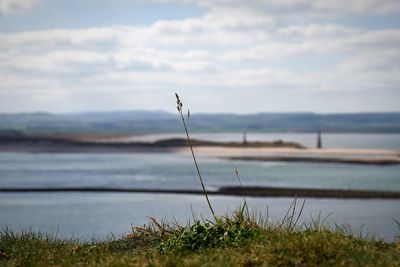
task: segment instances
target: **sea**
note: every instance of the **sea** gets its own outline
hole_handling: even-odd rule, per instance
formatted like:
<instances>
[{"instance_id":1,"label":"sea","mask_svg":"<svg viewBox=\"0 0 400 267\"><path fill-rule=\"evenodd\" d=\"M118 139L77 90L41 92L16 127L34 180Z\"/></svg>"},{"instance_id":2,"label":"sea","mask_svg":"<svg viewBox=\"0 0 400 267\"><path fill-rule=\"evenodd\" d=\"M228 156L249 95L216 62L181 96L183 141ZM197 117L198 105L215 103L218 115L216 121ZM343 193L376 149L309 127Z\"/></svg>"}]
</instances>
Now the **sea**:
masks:
<instances>
[{"instance_id":1,"label":"sea","mask_svg":"<svg viewBox=\"0 0 400 267\"><path fill-rule=\"evenodd\" d=\"M205 198L200 195L186 195L139 193L55 193L0 193L0 230L8 228L18 232L30 230L53 234L65 239L76 238L83 240L102 240L121 236L132 232L132 226L142 226L147 223L150 217L171 222L177 221L183 224L193 220L212 219ZM201 189L192 160L189 154L159 153L45 153L5 152L0 154L0 188L37 187L43 188L74 187L104 187L160 189ZM239 185L234 171L237 167L243 185L252 185L281 187L343 189L393 191L400 192L400 166L374 166L339 164L231 161L211 158L203 155L197 158L207 189L215 189L222 186ZM334 228L338 225L348 228L350 232L372 238L392 241L400 236L400 200L361 199L321 199L307 198L298 227L311 224L317 220ZM400 152L400 134L326 134L322 136L323 146L333 148L388 149ZM248 197L247 201L252 211L263 216L273 223L283 218L294 199L281 197L271 198ZM246 133L248 141L269 141L280 140L297 142L308 147L316 147L316 134L282 133ZM227 215L243 204L243 197L210 196L211 203L218 214ZM193 134L194 138L218 141L241 141L243 137L241 133L203 133ZM154 135L136 135L121 141L151 141L175 137L184 137L180 134L158 134ZM297 199L298 210L303 199Z\"/></svg>"}]
</instances>

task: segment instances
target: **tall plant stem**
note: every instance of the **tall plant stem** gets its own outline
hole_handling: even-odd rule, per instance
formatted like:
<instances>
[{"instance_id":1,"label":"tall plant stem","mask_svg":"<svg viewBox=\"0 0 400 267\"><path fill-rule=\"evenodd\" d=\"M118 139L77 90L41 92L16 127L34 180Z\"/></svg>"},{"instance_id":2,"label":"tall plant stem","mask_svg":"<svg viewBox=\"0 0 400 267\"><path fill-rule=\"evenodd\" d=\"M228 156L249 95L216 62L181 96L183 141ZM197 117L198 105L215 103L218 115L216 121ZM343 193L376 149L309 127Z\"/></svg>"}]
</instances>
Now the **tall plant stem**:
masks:
<instances>
[{"instance_id":1,"label":"tall plant stem","mask_svg":"<svg viewBox=\"0 0 400 267\"><path fill-rule=\"evenodd\" d=\"M247 216L250 217L250 215L247 203L246 197L244 193L243 184L242 186L241 180L240 178L238 169L235 166L234 170L238 181L241 189L241 193L243 197L244 203L244 207L246 208Z\"/></svg>"},{"instance_id":2,"label":"tall plant stem","mask_svg":"<svg viewBox=\"0 0 400 267\"><path fill-rule=\"evenodd\" d=\"M186 124L185 119L183 115L182 110L179 110L180 115L183 123L184 128L187 138L191 152L199 178L202 188L204 194L206 198L208 205L215 220L216 222L217 220L217 218L209 200L207 192L205 188L199 167L194 153L193 148L191 141Z\"/></svg>"}]
</instances>

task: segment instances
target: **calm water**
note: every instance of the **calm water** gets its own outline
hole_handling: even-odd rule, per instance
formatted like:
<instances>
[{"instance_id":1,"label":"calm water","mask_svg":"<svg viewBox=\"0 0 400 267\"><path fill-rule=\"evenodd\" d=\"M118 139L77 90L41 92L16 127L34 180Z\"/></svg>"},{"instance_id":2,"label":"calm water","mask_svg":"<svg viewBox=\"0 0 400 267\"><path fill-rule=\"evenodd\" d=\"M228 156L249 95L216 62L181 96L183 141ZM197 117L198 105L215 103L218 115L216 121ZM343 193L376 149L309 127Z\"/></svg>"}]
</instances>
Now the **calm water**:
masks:
<instances>
[{"instance_id":1,"label":"calm water","mask_svg":"<svg viewBox=\"0 0 400 267\"><path fill-rule=\"evenodd\" d=\"M201 215L211 219L206 202L202 196L149 194L101 193L85 193L5 194L0 194L0 226L8 225L17 230L33 228L32 229L56 233L65 238L76 237L87 239L95 238L102 239L112 234L118 236L124 233L129 233L131 225L140 226L147 222L147 216L152 216L159 219L176 220L184 223L193 218L191 210L195 211L197 218ZM343 200L321 199L307 199L300 223L309 223L320 214L323 219L331 213L327 220L328 223L346 224L351 226L355 233L361 229L363 234L393 240L400 232L393 219L400 220L399 212L400 200ZM266 215L268 206L268 213L272 221L283 217L291 203L292 199L284 198L247 198L249 206ZM211 197L210 199L216 212L222 214L232 211L242 203L242 197Z\"/></svg>"},{"instance_id":2,"label":"calm water","mask_svg":"<svg viewBox=\"0 0 400 267\"><path fill-rule=\"evenodd\" d=\"M140 225L146 222L146 216L174 218L184 222L191 218L191 205L198 214L209 215L202 196L147 194L82 193L0 193L0 227L7 225L17 230L32 228L37 230L54 232L58 229L62 237L103 238L111 233L118 235L128 232L131 224ZM85 186L104 186L158 188L200 188L191 159L184 155L160 153L106 154L58 154L0 153L0 187L10 187L29 186L36 187ZM291 187L361 189L400 191L400 166L372 166L327 164L237 162L199 158L199 164L209 188L237 184L233 169L236 165L239 169L242 181L245 185L261 185ZM326 215L333 212L328 221L341 224L348 223L355 229L363 225L363 233L375 233L380 237L392 240L400 231L392 219L400 220L400 200L353 200L307 199L304 221L308 222L320 212ZM350 147L348 141L354 139L353 147L359 147L363 140L365 148L400 148L399 135L331 135L331 140L337 147ZM252 208L265 212L268 205L270 217L277 219L283 216L290 204L291 199L283 198L250 198ZM238 197L212 197L217 212L222 213L233 209L241 203L242 199ZM287 134L277 138L269 136L272 140L280 139L293 141L316 139L309 135L299 135ZM213 140L240 140L241 135L226 135L216 134L209 137ZM252 140L256 135L249 134L247 139ZM330 140L327 135L324 142L328 145ZM156 138L156 135L145 138ZM304 141L302 145L309 145Z\"/></svg>"},{"instance_id":3,"label":"calm water","mask_svg":"<svg viewBox=\"0 0 400 267\"><path fill-rule=\"evenodd\" d=\"M152 188L199 188L196 172L191 158L186 155L182 155L163 153L106 154L40 154L18 153L0 153L0 187L16 187L20 186L39 187L88 186L106 186ZM246 185L257 185L291 187L322 188L362 189L400 191L400 166L374 166L331 164L307 164L303 163L235 162L205 158L200 158L199 163L207 186L213 188L225 185L237 185L234 170L235 166L239 169L242 183Z\"/></svg>"}]
</instances>

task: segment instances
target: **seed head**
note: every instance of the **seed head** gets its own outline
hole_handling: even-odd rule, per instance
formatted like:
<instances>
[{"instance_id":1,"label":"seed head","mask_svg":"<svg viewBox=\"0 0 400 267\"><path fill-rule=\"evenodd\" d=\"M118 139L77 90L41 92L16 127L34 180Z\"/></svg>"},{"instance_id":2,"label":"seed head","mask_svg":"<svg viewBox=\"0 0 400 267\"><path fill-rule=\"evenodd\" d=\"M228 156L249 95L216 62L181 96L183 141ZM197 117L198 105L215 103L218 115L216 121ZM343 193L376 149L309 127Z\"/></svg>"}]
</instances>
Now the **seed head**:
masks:
<instances>
[{"instance_id":1,"label":"seed head","mask_svg":"<svg viewBox=\"0 0 400 267\"><path fill-rule=\"evenodd\" d=\"M183 107L182 101L181 103L178 99L177 104L177 110L180 111L182 110L182 105Z\"/></svg>"},{"instance_id":2,"label":"seed head","mask_svg":"<svg viewBox=\"0 0 400 267\"><path fill-rule=\"evenodd\" d=\"M177 99L177 110L180 112L182 109L183 103L181 102L179 97L177 93L175 93L175 95Z\"/></svg>"}]
</instances>

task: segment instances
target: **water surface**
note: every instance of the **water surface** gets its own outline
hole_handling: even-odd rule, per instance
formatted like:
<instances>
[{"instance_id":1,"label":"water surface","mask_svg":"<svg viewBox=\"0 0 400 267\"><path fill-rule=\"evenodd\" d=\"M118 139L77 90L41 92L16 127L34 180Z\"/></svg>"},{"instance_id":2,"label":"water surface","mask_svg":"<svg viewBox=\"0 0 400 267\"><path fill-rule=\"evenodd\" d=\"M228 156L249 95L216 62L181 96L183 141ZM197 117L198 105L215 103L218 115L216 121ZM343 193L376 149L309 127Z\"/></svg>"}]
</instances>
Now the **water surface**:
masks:
<instances>
[{"instance_id":1,"label":"water surface","mask_svg":"<svg viewBox=\"0 0 400 267\"><path fill-rule=\"evenodd\" d=\"M10 226L16 230L29 229L51 232L59 231L61 237L104 238L111 233L117 235L129 232L131 224L137 226L146 222L146 216L174 219L184 222L192 218L191 210L210 218L203 196L152 194L104 193L0 193L0 228ZM187 188L198 189L200 184L190 155L161 153L90 154L86 153L49 154L45 153L0 153L0 187L41 187L92 186L183 189ZM362 165L267 162L235 162L199 157L199 163L207 188L214 188L226 185L238 185L233 168L237 166L243 184L284 187L323 188L400 191L400 166L368 166ZM363 233L377 234L378 237L393 240L400 231L393 219L400 221L400 200L376 200L307 199L302 222L308 223L321 212L325 216L332 212L327 221L333 224L350 224L354 230L364 225ZM325 134L323 138L324 146L387 149L400 149L400 135L375 135ZM292 198L248 198L251 208L267 213L267 208L272 219L281 218L289 206ZM295 141L307 146L314 146L315 134L248 134L248 140L276 140ZM219 215L235 209L243 200L239 197L212 196L212 202ZM200 134L195 137L220 141L241 141L241 134ZM161 136L146 136L141 140L155 140Z\"/></svg>"}]
</instances>

